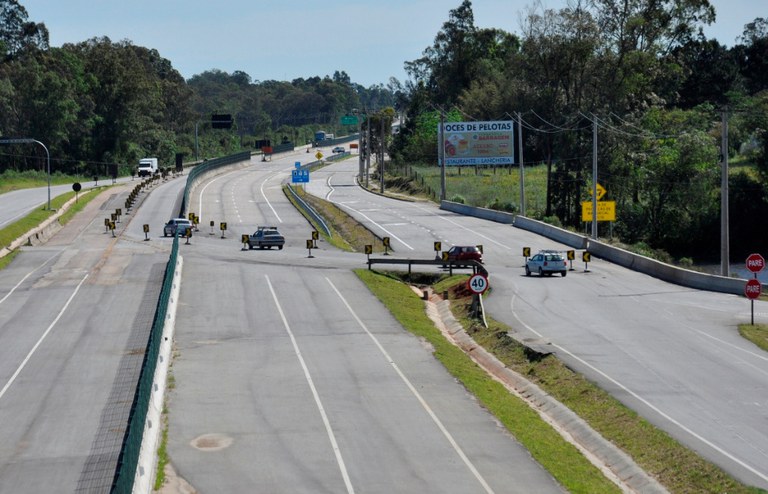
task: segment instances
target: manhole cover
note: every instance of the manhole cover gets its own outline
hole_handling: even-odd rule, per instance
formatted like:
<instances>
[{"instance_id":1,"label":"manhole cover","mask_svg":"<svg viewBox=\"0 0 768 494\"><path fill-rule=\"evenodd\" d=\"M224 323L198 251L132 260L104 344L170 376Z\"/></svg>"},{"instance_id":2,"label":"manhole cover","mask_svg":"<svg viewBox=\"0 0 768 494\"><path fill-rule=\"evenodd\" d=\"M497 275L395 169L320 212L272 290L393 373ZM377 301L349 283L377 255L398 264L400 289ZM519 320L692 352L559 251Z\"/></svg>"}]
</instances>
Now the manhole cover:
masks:
<instances>
[{"instance_id":1,"label":"manhole cover","mask_svg":"<svg viewBox=\"0 0 768 494\"><path fill-rule=\"evenodd\" d=\"M221 434L217 434L205 434L198 437L190 442L193 447L202 451L218 451L228 447L232 444L233 440L231 437Z\"/></svg>"}]
</instances>

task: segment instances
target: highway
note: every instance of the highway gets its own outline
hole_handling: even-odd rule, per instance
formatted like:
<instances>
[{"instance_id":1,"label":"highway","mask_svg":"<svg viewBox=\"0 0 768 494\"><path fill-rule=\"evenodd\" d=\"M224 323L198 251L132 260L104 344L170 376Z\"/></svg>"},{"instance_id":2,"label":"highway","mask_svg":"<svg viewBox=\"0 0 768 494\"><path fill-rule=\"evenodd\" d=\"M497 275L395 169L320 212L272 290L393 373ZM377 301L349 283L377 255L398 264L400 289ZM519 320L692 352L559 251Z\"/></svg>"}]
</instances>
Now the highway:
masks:
<instances>
[{"instance_id":1,"label":"highway","mask_svg":"<svg viewBox=\"0 0 768 494\"><path fill-rule=\"evenodd\" d=\"M680 441L748 484L768 489L768 355L738 335L737 324L750 322L750 304L746 298L684 288L596 259L586 267L579 260L567 277L525 277L522 248L564 250L568 247L516 228L439 210L432 203L400 201L381 197L354 186L358 160L351 159L314 172L307 191L337 203L380 236L390 236L396 256L431 258L433 241L442 241L444 251L451 245L483 245L492 291L486 299L486 310L493 317L512 326L515 337L549 351ZM768 302L755 302L756 320L768 317Z\"/></svg>"},{"instance_id":2,"label":"highway","mask_svg":"<svg viewBox=\"0 0 768 494\"><path fill-rule=\"evenodd\" d=\"M152 211L175 198L184 182L177 180L157 188L145 202L145 211L123 216L114 236L105 231L103 219L123 206L131 185L121 185L104 192L44 245L24 248L0 276L0 493L69 492L108 492L113 480L128 417L169 251L169 244L142 241L141 222L151 222Z\"/></svg>"},{"instance_id":3,"label":"highway","mask_svg":"<svg viewBox=\"0 0 768 494\"><path fill-rule=\"evenodd\" d=\"M178 475L200 492L562 492L561 488L433 358L429 348L399 325L350 271L364 265L365 255L336 251L322 241L310 258L305 243L313 229L288 202L280 188L297 161L310 161L310 154L296 153L235 169L202 182L191 195L189 209L201 218L200 231L179 246L184 262L168 403L168 454ZM660 427L746 483L768 489L768 356L737 335L736 324L749 321L749 304L744 298L682 288L596 259L586 268L579 262L566 278L524 277L522 250L565 247L513 227L441 211L432 203L393 200L364 191L355 185L356 157L312 172L307 191L337 203L376 233L391 238L395 256L433 258L433 244L483 244L492 290L485 303L488 314L511 325L515 337L553 353ZM118 227L116 238L105 232L102 218L122 204L130 186L113 189L43 246L24 248L0 279L0 492L40 492L55 484L62 492L103 491L111 479L122 434L171 241L162 237L162 224L174 213L185 178L158 185ZM284 250L243 250L239 237L261 225L276 225L288 240ZM768 314L768 303L757 302L757 320ZM142 224L151 225L148 242Z\"/></svg>"},{"instance_id":4,"label":"highway","mask_svg":"<svg viewBox=\"0 0 768 494\"><path fill-rule=\"evenodd\" d=\"M305 244L313 229L288 202L280 188L297 160L308 160L304 153L264 162L253 160L250 166L211 179L192 192L191 204L203 224L227 222L226 238L205 228L181 250L185 265L177 319L175 355L172 370L174 386L169 396L168 454L179 476L200 492L435 492L562 492L561 488L499 424L446 372L420 340L403 329L350 270L364 265L364 255L338 252L321 243L310 258ZM276 225L288 239L284 250L242 250L240 235L253 232L260 225Z\"/></svg>"}]
</instances>

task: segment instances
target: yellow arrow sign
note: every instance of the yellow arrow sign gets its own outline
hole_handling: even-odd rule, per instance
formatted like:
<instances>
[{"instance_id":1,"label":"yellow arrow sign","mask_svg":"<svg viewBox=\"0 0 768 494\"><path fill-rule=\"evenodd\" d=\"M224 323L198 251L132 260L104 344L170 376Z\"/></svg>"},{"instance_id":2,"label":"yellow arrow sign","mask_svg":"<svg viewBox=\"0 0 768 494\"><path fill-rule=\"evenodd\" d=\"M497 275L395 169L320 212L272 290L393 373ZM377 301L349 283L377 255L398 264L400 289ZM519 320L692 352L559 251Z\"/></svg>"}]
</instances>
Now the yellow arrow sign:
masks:
<instances>
[{"instance_id":1,"label":"yellow arrow sign","mask_svg":"<svg viewBox=\"0 0 768 494\"><path fill-rule=\"evenodd\" d=\"M596 186L597 192L597 201L601 200L606 193L607 192L605 188L598 183ZM594 189L590 188L590 197L593 193L593 190Z\"/></svg>"}]
</instances>

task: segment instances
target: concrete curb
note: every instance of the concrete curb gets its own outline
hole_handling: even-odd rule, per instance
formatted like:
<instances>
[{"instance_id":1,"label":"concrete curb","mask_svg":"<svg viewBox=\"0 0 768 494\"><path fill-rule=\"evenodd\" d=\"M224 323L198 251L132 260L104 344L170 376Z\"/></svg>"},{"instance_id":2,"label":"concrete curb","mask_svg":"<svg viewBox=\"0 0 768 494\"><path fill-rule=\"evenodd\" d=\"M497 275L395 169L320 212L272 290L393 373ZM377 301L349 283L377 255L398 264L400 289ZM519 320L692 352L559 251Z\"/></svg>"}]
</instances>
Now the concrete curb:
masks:
<instances>
[{"instance_id":1,"label":"concrete curb","mask_svg":"<svg viewBox=\"0 0 768 494\"><path fill-rule=\"evenodd\" d=\"M446 300L435 302L427 299L426 304L428 315L445 336L464 352L491 376L500 382L509 390L527 403L568 442L572 444L583 453L585 457L626 493L657 494L669 494L666 489L638 466L627 454L605 439L572 411L521 375L505 367L503 363L475 342L454 317L450 309L450 302Z\"/></svg>"},{"instance_id":2,"label":"concrete curb","mask_svg":"<svg viewBox=\"0 0 768 494\"><path fill-rule=\"evenodd\" d=\"M33 228L13 241L7 246L0 249L0 258L5 256L23 245L39 245L44 243L59 231L63 226L58 220L79 198L78 194L65 203L51 216L45 220L39 225ZM83 194L93 191L90 189L82 192Z\"/></svg>"},{"instance_id":3,"label":"concrete curb","mask_svg":"<svg viewBox=\"0 0 768 494\"><path fill-rule=\"evenodd\" d=\"M166 390L175 330L176 313L178 305L183 260L181 256L178 256L174 272L170 297L164 323L157 364L153 378L153 382L144 429L138 463L132 491L135 494L149 494L153 492L154 482L156 477L157 455L161 432L163 427L162 416Z\"/></svg>"}]
</instances>

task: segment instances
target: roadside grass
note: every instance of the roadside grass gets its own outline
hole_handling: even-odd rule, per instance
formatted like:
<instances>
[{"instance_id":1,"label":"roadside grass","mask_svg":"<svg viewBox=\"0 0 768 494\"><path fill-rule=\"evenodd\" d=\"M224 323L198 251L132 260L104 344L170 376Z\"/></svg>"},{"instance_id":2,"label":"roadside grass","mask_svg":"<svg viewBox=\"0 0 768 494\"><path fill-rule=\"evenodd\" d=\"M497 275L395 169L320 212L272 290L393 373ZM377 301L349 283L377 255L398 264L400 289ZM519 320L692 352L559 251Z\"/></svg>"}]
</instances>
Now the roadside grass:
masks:
<instances>
[{"instance_id":1,"label":"roadside grass","mask_svg":"<svg viewBox=\"0 0 768 494\"><path fill-rule=\"evenodd\" d=\"M457 347L444 338L425 313L423 301L406 285L397 280L374 271L361 269L354 272L385 305L400 323L415 335L429 342L435 356L455 378L459 380L515 437L550 474L571 493L617 493L621 490L611 482L572 445L566 441L532 409L525 402L508 392L502 384L493 379Z\"/></svg>"},{"instance_id":2,"label":"roadside grass","mask_svg":"<svg viewBox=\"0 0 768 494\"><path fill-rule=\"evenodd\" d=\"M299 197L311 206L325 221L331 232L331 237L327 236L321 227L309 216L302 209L289 191L284 189L284 193L298 211L303 214L324 239L330 244L335 247L348 252L365 252L365 245L372 245L372 252L384 252L382 240L333 203L318 198L305 192L302 187L294 187L293 189Z\"/></svg>"},{"instance_id":3,"label":"roadside grass","mask_svg":"<svg viewBox=\"0 0 768 494\"><path fill-rule=\"evenodd\" d=\"M7 170L0 175L0 194L16 190L28 188L43 187L48 185L48 178L46 172L34 171L17 172L15 171ZM56 173L51 174L51 185L59 185L70 184L81 179L80 178Z\"/></svg>"},{"instance_id":4,"label":"roadside grass","mask_svg":"<svg viewBox=\"0 0 768 494\"><path fill-rule=\"evenodd\" d=\"M742 336L756 345L763 350L768 352L768 324L758 324L754 325L748 324L739 324L739 332Z\"/></svg>"},{"instance_id":5,"label":"roadside grass","mask_svg":"<svg viewBox=\"0 0 768 494\"><path fill-rule=\"evenodd\" d=\"M39 225L51 216L76 194L72 191L61 195L51 199L51 210L47 210L47 202L32 211L26 216L0 230L0 246L8 246L15 240ZM93 199L101 192L103 188L91 189L86 191L80 192L77 202L70 207L67 211L60 216L59 221L63 226L69 221L89 203ZM14 251L0 259L0 270L8 265L19 252Z\"/></svg>"},{"instance_id":6,"label":"roadside grass","mask_svg":"<svg viewBox=\"0 0 768 494\"><path fill-rule=\"evenodd\" d=\"M43 204L24 217L0 230L0 245L7 246L13 241L39 225L55 213L59 209L70 199L75 196L75 192L73 191L58 196L51 199L51 210L47 210L47 203ZM78 201L60 217L60 222L65 225L76 213L82 210L89 201L98 195L86 191L80 193Z\"/></svg>"},{"instance_id":7,"label":"roadside grass","mask_svg":"<svg viewBox=\"0 0 768 494\"><path fill-rule=\"evenodd\" d=\"M600 434L626 452L647 472L654 477L672 493L757 493L766 491L741 484L719 468L683 446L582 376L572 371L554 356L539 354L525 347L507 334L512 329L488 317L489 328L485 328L479 321L470 317L471 296L465 287L467 275L435 277L431 283L424 275L420 281L431 286L436 293L448 292L453 313L477 343L492 353L509 368L526 377L589 423ZM397 315L402 312L424 313L423 303L404 283L400 289L393 288L383 289L376 287L385 283L398 284L397 279L407 275L400 273L378 274L360 270L358 274L404 326L416 334L428 339L435 347L435 355L488 408L554 477L572 492L600 492L594 486L582 491L582 481L585 474L568 455L573 454L581 456L578 452L561 451L562 446L554 446L555 451L542 451L541 437L534 433L534 419L517 411L509 415L506 401L514 398L503 387L495 389L478 381L491 378L468 373L467 366L454 363L458 356L444 357L449 352L434 342L433 338L444 339L436 329L408 326L419 317L413 314ZM768 344L767 332L765 327L761 337ZM559 458L560 453L566 455L566 459ZM465 371L470 377L462 377ZM407 304L405 298L413 299Z\"/></svg>"},{"instance_id":8,"label":"roadside grass","mask_svg":"<svg viewBox=\"0 0 768 494\"><path fill-rule=\"evenodd\" d=\"M520 172L518 168L476 168L446 167L446 198L451 201L458 196L468 205L487 208L493 205L512 207L515 212L519 212L520 196ZM546 210L546 165L537 165L524 167L524 177L527 215L534 218L542 218ZM437 192L441 187L440 167L433 166L413 166L408 168L418 175L420 182L423 177L424 184Z\"/></svg>"},{"instance_id":9,"label":"roadside grass","mask_svg":"<svg viewBox=\"0 0 768 494\"><path fill-rule=\"evenodd\" d=\"M476 341L512 369L525 376L575 412L605 438L623 449L647 472L652 475L672 493L764 493L768 491L743 485L723 471L680 444L582 376L573 372L554 356L539 355L523 346L507 334L513 329L489 318L487 329L469 316L470 295L464 287L468 275L436 276L430 273L411 273L409 284L431 286L436 293L448 292L454 314ZM363 269L355 272L390 309L403 326L420 336L441 339L441 345L434 343L436 358L458 360L460 350L447 343L424 313L423 302L401 281L408 273L367 271ZM484 373L470 361L450 364L455 368L468 373L465 385L506 425L510 421L515 428L518 414L508 412L513 406L505 404L509 393L503 386L487 383ZM574 492L602 492L569 485L579 483L582 474L557 474L567 478L563 480L553 473L556 478ZM320 215L324 215L326 201L307 195ZM549 453L536 450L543 446L537 442L529 447L542 457L543 466ZM757 334L765 343L768 338L768 327L761 325ZM511 427L512 432L522 443L529 433L524 426L519 436ZM347 214L339 216L338 221L356 222ZM572 464L569 460L561 467L554 465L570 473ZM602 473L592 473L604 480ZM349 232L350 226L339 229Z\"/></svg>"}]
</instances>

